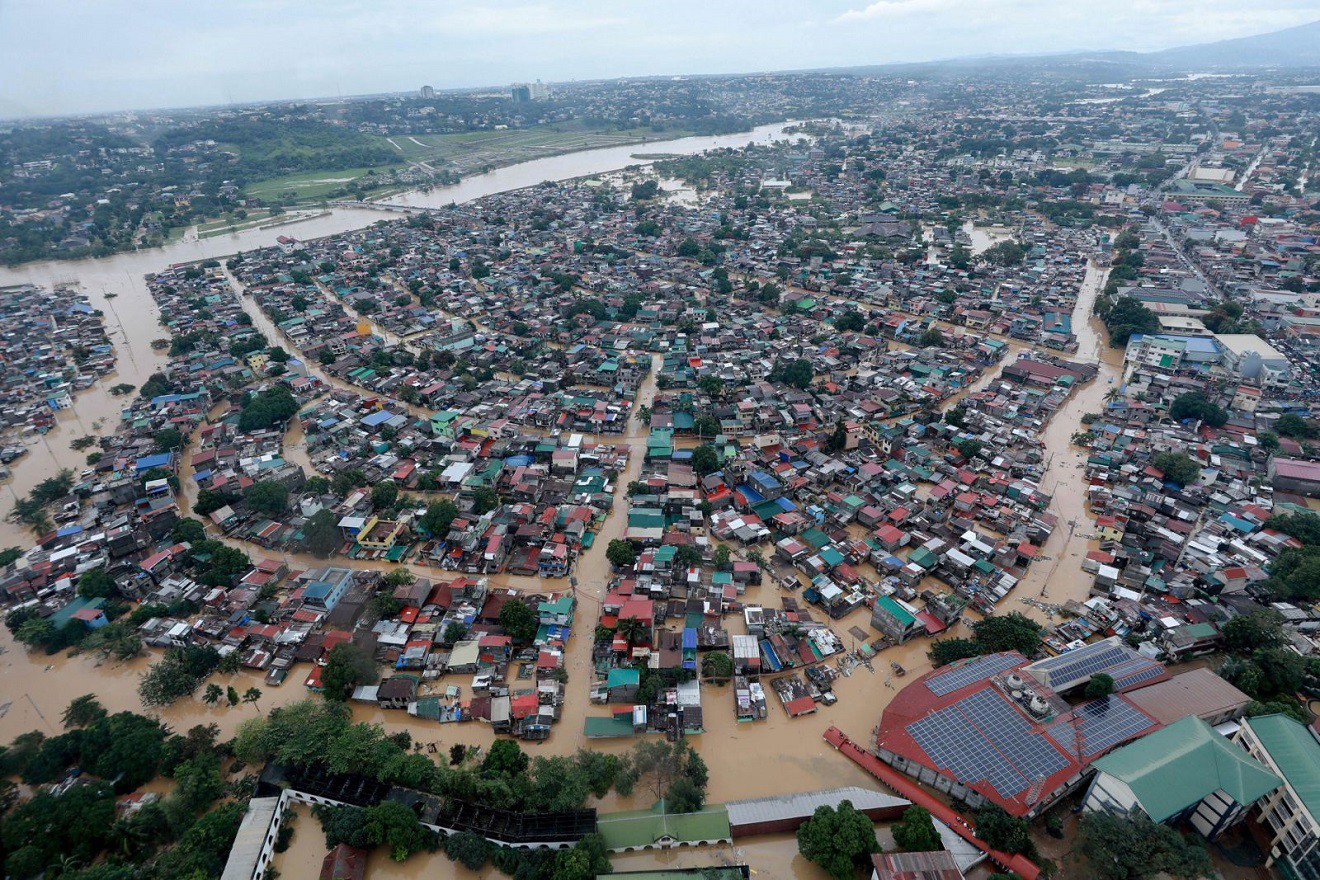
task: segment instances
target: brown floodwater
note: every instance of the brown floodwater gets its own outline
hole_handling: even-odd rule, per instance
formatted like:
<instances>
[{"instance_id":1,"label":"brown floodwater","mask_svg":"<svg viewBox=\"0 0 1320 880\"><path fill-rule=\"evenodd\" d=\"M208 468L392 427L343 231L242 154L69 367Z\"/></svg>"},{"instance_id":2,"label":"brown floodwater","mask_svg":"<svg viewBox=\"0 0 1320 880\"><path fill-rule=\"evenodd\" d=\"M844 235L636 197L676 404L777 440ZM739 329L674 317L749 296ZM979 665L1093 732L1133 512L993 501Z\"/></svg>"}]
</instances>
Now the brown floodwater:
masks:
<instances>
[{"instance_id":1,"label":"brown floodwater","mask_svg":"<svg viewBox=\"0 0 1320 880\"><path fill-rule=\"evenodd\" d=\"M710 802L850 785L874 786L872 778L824 744L822 732L831 724L864 741L903 681L888 670L893 659L915 676L929 669L924 639L880 653L871 672L862 666L834 683L839 702L804 718L790 719L771 693L768 719L743 723L734 720L731 687L703 688L706 734L691 738L710 766ZM106 316L107 328L119 352L118 371L79 395L74 409L61 415L60 424L14 466L13 490L22 493L60 467L82 468L84 454L71 451L67 443L103 418L102 432L113 431L121 404L104 390L119 381L139 384L164 361L149 343L164 334L142 276L164 265L273 244L276 234L327 235L372 222L383 215L364 209L339 209L286 230L258 230L93 261L46 263L0 271L0 283L28 282L48 285L76 280ZM1101 410L1109 379L1119 377L1122 353L1106 348L1103 329L1089 314L1105 272L1089 268L1073 318L1081 359L1099 362L1100 375L1066 402L1043 433L1050 458L1042 486L1055 494L1051 509L1062 523L1042 552L1052 559L1036 563L1013 595L1057 602L1087 597L1091 579L1079 569L1091 528L1086 514L1083 457L1069 442L1083 413ZM111 710L141 710L135 687L153 657L118 663L89 656L53 657L28 652L0 629L0 742L28 730L59 731L61 711L76 697L92 692ZM567 754L587 745L581 719L607 712L589 703L591 634L610 571L603 550L626 526L626 486L641 473L647 427L633 420L625 434L602 437L603 443L630 443L634 452L616 484L615 511L605 522L592 550L578 560L578 629L566 650L569 675L562 718L547 742L526 745L530 754ZM758 877L821 880L823 873L799 857L791 835L778 835L716 850L634 854L615 860L619 870L729 862L750 862ZM260 673L244 671L231 679L240 692L256 684L265 691L259 707L214 708L193 697L159 711L159 717L177 730L214 721L228 737L244 719L308 695L300 684L308 668L300 665L281 688L265 688ZM354 720L381 723L389 733L407 729L417 741L436 743L437 755L455 743L489 746L495 738L489 726L477 722L442 725L367 705L354 705ZM315 877L326 849L315 821L306 815L278 866L286 878ZM473 874L438 855L396 865L382 852L372 854L372 878L491 877L492 870ZM490 584L540 592L570 589L566 580L495 575ZM740 601L778 607L781 593L771 576L763 586L749 587ZM461 198L472 198L548 178L520 182L497 172ZM848 643L850 626L869 631L869 612L863 608L832 625ZM286 438L289 459L309 468L300 429L295 424ZM0 524L0 544L26 543L29 537L10 523ZM617 753L629 749L635 740L591 740L590 748ZM244 302L258 327L274 341L279 335L254 303ZM294 569L325 563L303 554L277 553ZM629 809L645 805L611 795L597 806L602 809ZM654 371L638 392L638 404L651 404L655 391ZM448 576L427 566L410 566L418 575L435 578ZM437 683L467 687L467 676L450 676ZM185 478L182 507L189 507L194 489ZM353 568L380 568L373 563L337 560ZM1000 372L993 367L975 385L981 388ZM594 173L578 164L562 177ZM1021 611L1042 620L1045 613L1022 604ZM737 616L725 620L731 632L742 632ZM949 635L965 635L959 623ZM439 204L433 191L425 204Z\"/></svg>"}]
</instances>

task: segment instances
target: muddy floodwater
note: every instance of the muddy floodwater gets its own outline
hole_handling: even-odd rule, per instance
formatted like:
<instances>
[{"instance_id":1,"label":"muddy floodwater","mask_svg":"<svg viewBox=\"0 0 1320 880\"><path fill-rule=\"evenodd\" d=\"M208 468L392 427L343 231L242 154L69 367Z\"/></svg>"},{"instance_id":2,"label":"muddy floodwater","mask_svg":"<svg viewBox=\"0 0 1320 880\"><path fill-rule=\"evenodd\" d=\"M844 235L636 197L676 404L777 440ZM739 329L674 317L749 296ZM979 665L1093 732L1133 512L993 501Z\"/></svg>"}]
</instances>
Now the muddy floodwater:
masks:
<instances>
[{"instance_id":1,"label":"muddy floodwater","mask_svg":"<svg viewBox=\"0 0 1320 880\"><path fill-rule=\"evenodd\" d=\"M98 260L42 263L0 271L0 283L76 284L103 313L118 356L117 370L77 396L75 407L60 415L57 428L31 444L29 454L14 463L9 492L19 496L63 466L80 471L86 455L68 448L77 436L114 431L122 402L106 390L118 381L139 385L165 361L150 343L165 335L143 277L164 266L274 244L277 234L309 239L364 226L391 215L361 208L337 208L322 216L286 227L258 229ZM865 743L885 706L903 684L929 669L926 639L882 651L869 670L860 666L834 684L839 703L791 720L771 693L767 720L737 723L731 687L703 687L705 734L691 738L710 768L710 803L849 785L873 786L873 779L826 745L821 735L832 724ZM1080 343L1075 359L1099 363L1100 374L1066 401L1044 432L1048 463L1043 483L1060 523L1023 582L1001 604L1001 611L1018 610L1045 622L1049 613L1021 602L1026 597L1060 604L1087 596L1091 580L1079 567L1091 543L1082 452L1069 443L1084 413L1101 411L1106 393L1121 373L1121 353L1107 348L1103 328L1089 315L1105 273L1092 267L1087 273L1071 323ZM77 696L91 692L111 711L142 709L135 688L152 655L121 664L86 655L49 657L27 652L0 628L0 743L28 730L59 731L61 711ZM625 435L605 438L604 443L629 443L634 453L617 481L614 511L577 567L578 620L565 657L569 675L562 718L546 742L525 745L530 754L567 754L586 746L582 719L608 711L589 703L591 636L610 572L603 549L625 529L626 485L640 475L647 428L634 420ZM448 188L394 197L391 202L432 207L538 183L615 170L636 162L629 146L556 157L494 171ZM633 854L615 859L616 870L745 862L753 865L756 877L820 880L826 875L799 857L791 834L751 839L731 848ZM280 688L264 688L260 673L246 672L216 682L244 691L255 684L265 692L260 704L218 708L188 697L157 714L180 733L193 725L215 723L228 738L242 721L278 705L305 698L306 665L299 665ZM407 730L416 741L433 744L439 757L454 743L489 746L495 736L483 723L439 724L355 703L354 720L381 723L388 732ZM290 849L276 863L283 877L293 880L316 877L326 848L317 823L303 811ZM420 856L400 866L376 851L368 871L373 880L431 877L488 878L494 869L471 873L439 856ZM782 137L783 126L767 126L748 134L646 145L647 152L685 153ZM540 592L568 590L568 581L494 575L491 585ZM783 595L774 576L748 588L741 602L778 608ZM831 623L850 649L852 627L871 633L867 608ZM295 423L286 438L286 457L311 471L300 430ZM0 521L0 546L29 543L30 536L12 524ZM631 748L635 739L592 740L590 748L617 753ZM248 297L243 305L273 342L279 335ZM970 230L976 251L999 239L1000 230ZM593 805L605 811L646 806L611 796ZM297 554L277 554L297 571L324 561ZM183 472L180 506L189 510L196 488ZM638 392L638 404L651 404L655 391L654 371ZM467 695L468 676L449 676L431 685L459 684ZM445 573L422 566L411 566L420 577L441 578ZM724 621L733 634L744 630L737 616ZM979 389L999 375L995 367L975 384ZM891 660L904 667L908 679L889 671ZM351 568L375 568L375 564L336 560ZM947 635L968 635L959 623Z\"/></svg>"}]
</instances>

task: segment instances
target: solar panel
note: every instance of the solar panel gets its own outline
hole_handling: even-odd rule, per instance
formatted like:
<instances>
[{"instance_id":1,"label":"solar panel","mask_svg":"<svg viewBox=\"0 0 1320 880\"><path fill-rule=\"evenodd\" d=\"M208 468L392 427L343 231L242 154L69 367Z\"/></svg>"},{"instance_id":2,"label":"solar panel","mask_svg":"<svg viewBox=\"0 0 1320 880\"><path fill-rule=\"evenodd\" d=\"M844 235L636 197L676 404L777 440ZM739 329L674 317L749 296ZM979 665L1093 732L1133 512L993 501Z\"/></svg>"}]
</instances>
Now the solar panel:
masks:
<instances>
[{"instance_id":1,"label":"solar panel","mask_svg":"<svg viewBox=\"0 0 1320 880\"><path fill-rule=\"evenodd\" d=\"M1158 677L1164 673L1164 668L1157 664L1150 664L1144 668L1124 676L1115 678L1114 686L1116 690L1122 690L1132 686Z\"/></svg>"},{"instance_id":2,"label":"solar panel","mask_svg":"<svg viewBox=\"0 0 1320 880\"><path fill-rule=\"evenodd\" d=\"M1128 658L1127 654L1122 648L1115 645L1106 645L1103 649L1095 650L1093 646L1088 646L1033 665L1033 671L1043 671L1048 675L1047 680L1051 687L1062 687L1093 675L1125 662Z\"/></svg>"},{"instance_id":3,"label":"solar panel","mask_svg":"<svg viewBox=\"0 0 1320 880\"><path fill-rule=\"evenodd\" d=\"M1071 755L1076 756L1077 750L1074 728L1081 734L1083 758L1089 759L1155 726L1155 722L1127 701L1113 695L1078 706L1074 712L1075 720L1066 719L1055 722L1046 729L1049 735Z\"/></svg>"},{"instance_id":4,"label":"solar panel","mask_svg":"<svg viewBox=\"0 0 1320 880\"><path fill-rule=\"evenodd\" d=\"M974 659L952 670L932 677L925 682L927 688L937 696L945 696L959 689L1018 665L1023 659L1015 653L989 655Z\"/></svg>"},{"instance_id":5,"label":"solar panel","mask_svg":"<svg viewBox=\"0 0 1320 880\"><path fill-rule=\"evenodd\" d=\"M985 781L1006 799L1012 799L1031 786L1034 780L1047 778L1068 766L1069 762L1049 740L1033 731L1032 725L996 691L987 689L975 693L908 726L907 731L935 764L948 770L955 778L968 783Z\"/></svg>"}]
</instances>

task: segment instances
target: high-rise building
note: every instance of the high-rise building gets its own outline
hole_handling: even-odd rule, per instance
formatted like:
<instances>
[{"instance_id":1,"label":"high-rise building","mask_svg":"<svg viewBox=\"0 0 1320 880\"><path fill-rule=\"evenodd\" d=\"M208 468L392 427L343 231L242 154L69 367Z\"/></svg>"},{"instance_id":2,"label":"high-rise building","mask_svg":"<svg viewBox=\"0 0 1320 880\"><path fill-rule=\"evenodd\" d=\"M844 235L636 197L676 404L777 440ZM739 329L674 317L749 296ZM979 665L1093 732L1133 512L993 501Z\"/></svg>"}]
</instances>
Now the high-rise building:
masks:
<instances>
[{"instance_id":1,"label":"high-rise building","mask_svg":"<svg viewBox=\"0 0 1320 880\"><path fill-rule=\"evenodd\" d=\"M510 88L511 99L515 103L524 103L532 101L541 101L548 100L550 96L550 90L549 86L538 80L533 83L515 83Z\"/></svg>"},{"instance_id":2,"label":"high-rise building","mask_svg":"<svg viewBox=\"0 0 1320 880\"><path fill-rule=\"evenodd\" d=\"M420 88L419 92L421 99L433 99L435 96L435 92L434 88L428 85L425 85Z\"/></svg>"}]
</instances>

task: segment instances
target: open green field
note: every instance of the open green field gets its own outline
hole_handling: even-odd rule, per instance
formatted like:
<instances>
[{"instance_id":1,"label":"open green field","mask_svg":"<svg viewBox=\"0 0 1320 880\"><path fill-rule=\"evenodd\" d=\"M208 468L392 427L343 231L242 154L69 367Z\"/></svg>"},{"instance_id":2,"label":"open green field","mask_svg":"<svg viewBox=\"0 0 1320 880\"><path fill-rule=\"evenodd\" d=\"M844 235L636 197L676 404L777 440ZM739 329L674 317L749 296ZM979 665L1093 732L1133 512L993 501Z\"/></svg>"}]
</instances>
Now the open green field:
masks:
<instances>
[{"instance_id":1,"label":"open green field","mask_svg":"<svg viewBox=\"0 0 1320 880\"><path fill-rule=\"evenodd\" d=\"M461 176L482 172L491 168L571 152L685 137L691 133L679 130L654 131L648 127L621 130L588 128L578 123L570 122L515 130L487 130L449 134L379 136L381 141L397 154L400 165L420 163ZM342 170L307 172L283 176L248 185L246 193L255 198L292 200L301 202L325 199L329 193L366 174L367 167Z\"/></svg>"},{"instance_id":2,"label":"open green field","mask_svg":"<svg viewBox=\"0 0 1320 880\"><path fill-rule=\"evenodd\" d=\"M251 184L246 189L247 194L255 198L267 199L278 198L288 192L292 192L298 201L323 199L329 192L341 188L349 182L366 175L369 170L375 170L379 173L382 169L355 168L335 171L316 171L284 176Z\"/></svg>"},{"instance_id":3,"label":"open green field","mask_svg":"<svg viewBox=\"0 0 1320 880\"><path fill-rule=\"evenodd\" d=\"M685 137L689 132L675 130L656 132L647 127L621 130L588 128L575 123L564 123L516 130L482 131L432 135L397 135L390 138L403 160L422 162L462 175L498 166L577 151Z\"/></svg>"}]
</instances>

